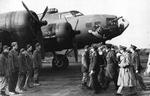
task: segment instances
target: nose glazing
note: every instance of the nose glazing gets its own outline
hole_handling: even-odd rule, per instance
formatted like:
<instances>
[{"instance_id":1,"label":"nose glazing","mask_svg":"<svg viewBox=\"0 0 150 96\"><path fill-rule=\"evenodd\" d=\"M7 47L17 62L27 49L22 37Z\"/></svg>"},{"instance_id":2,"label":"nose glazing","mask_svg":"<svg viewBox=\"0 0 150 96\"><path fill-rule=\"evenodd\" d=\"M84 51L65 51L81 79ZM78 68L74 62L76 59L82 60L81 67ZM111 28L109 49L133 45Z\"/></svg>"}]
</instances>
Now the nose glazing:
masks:
<instances>
[{"instance_id":1,"label":"nose glazing","mask_svg":"<svg viewBox=\"0 0 150 96\"><path fill-rule=\"evenodd\" d=\"M125 19L124 18L120 18L118 21L118 27L122 33L129 25L129 22Z\"/></svg>"}]
</instances>

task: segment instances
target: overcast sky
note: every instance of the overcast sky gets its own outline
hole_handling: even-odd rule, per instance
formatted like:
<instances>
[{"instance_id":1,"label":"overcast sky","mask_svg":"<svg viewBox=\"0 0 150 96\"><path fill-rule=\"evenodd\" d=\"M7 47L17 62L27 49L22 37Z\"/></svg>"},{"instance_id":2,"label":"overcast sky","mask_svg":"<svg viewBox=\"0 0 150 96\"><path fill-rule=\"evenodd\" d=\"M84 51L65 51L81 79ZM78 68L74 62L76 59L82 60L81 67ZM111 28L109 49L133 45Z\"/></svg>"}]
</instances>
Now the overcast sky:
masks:
<instances>
[{"instance_id":1,"label":"overcast sky","mask_svg":"<svg viewBox=\"0 0 150 96\"><path fill-rule=\"evenodd\" d=\"M60 12L65 11L73 10L77 10L85 14L85 15L92 14L110 14L120 16L122 16L127 19L130 23L129 27L126 30L123 34L115 38L110 41L111 43L119 45L121 44L126 46L130 46L130 44L134 44L138 46L140 48L150 48L150 0L23 0L30 10L32 10L38 13L42 13L46 6L47 6L50 8L57 8ZM22 0L0 0L0 13L19 10L24 10L24 9L21 3Z\"/></svg>"}]
</instances>

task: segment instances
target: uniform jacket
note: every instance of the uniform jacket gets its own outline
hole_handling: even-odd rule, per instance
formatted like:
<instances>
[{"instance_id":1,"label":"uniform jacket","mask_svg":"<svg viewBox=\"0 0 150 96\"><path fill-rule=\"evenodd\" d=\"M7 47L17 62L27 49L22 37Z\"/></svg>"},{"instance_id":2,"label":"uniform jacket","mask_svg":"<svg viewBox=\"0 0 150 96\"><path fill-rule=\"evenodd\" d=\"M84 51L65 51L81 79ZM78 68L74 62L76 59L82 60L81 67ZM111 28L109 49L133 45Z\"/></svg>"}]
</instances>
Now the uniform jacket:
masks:
<instances>
[{"instance_id":1,"label":"uniform jacket","mask_svg":"<svg viewBox=\"0 0 150 96\"><path fill-rule=\"evenodd\" d=\"M141 71L141 69L140 58L138 52L135 52L131 54L132 58L132 63L134 67L135 70Z\"/></svg>"},{"instance_id":2,"label":"uniform jacket","mask_svg":"<svg viewBox=\"0 0 150 96\"><path fill-rule=\"evenodd\" d=\"M33 52L33 68L40 68L42 63L41 60L41 55L40 51L36 50Z\"/></svg>"},{"instance_id":3,"label":"uniform jacket","mask_svg":"<svg viewBox=\"0 0 150 96\"><path fill-rule=\"evenodd\" d=\"M100 55L99 56L99 61L98 59L100 67L107 65L106 64L106 62L104 54Z\"/></svg>"},{"instance_id":4,"label":"uniform jacket","mask_svg":"<svg viewBox=\"0 0 150 96\"><path fill-rule=\"evenodd\" d=\"M122 54L120 58L120 64L119 65L120 67L118 79L118 85L122 85L127 87L131 87L136 85L136 81L134 72L133 68L131 64L131 55L128 53L126 52Z\"/></svg>"},{"instance_id":5,"label":"uniform jacket","mask_svg":"<svg viewBox=\"0 0 150 96\"><path fill-rule=\"evenodd\" d=\"M33 66L33 59L32 52L28 52L28 50L26 56L27 62L27 66L28 70L32 70Z\"/></svg>"},{"instance_id":6,"label":"uniform jacket","mask_svg":"<svg viewBox=\"0 0 150 96\"><path fill-rule=\"evenodd\" d=\"M9 53L8 57L9 59L9 71L12 72L18 71L19 67L18 54L18 52L17 51L12 49Z\"/></svg>"},{"instance_id":7,"label":"uniform jacket","mask_svg":"<svg viewBox=\"0 0 150 96\"><path fill-rule=\"evenodd\" d=\"M89 51L84 51L82 55L81 63L82 65L81 71L84 72L88 72L90 63Z\"/></svg>"},{"instance_id":8,"label":"uniform jacket","mask_svg":"<svg viewBox=\"0 0 150 96\"><path fill-rule=\"evenodd\" d=\"M114 50L110 50L110 52L109 50L106 56L107 65L106 68L106 76L110 78L114 78L114 74L115 76L118 71L118 64L116 54Z\"/></svg>"},{"instance_id":9,"label":"uniform jacket","mask_svg":"<svg viewBox=\"0 0 150 96\"><path fill-rule=\"evenodd\" d=\"M18 60L19 58L19 71L20 73L24 73L24 75L27 71L27 62L26 55L22 53L20 53L19 56Z\"/></svg>"},{"instance_id":10,"label":"uniform jacket","mask_svg":"<svg viewBox=\"0 0 150 96\"><path fill-rule=\"evenodd\" d=\"M7 76L8 74L8 54L4 53L3 52L0 56L0 76Z\"/></svg>"},{"instance_id":11,"label":"uniform jacket","mask_svg":"<svg viewBox=\"0 0 150 96\"><path fill-rule=\"evenodd\" d=\"M90 58L90 63L89 72L93 71L92 70L97 73L98 73L100 69L99 62L99 55L97 51L93 51L95 52L91 53Z\"/></svg>"}]
</instances>

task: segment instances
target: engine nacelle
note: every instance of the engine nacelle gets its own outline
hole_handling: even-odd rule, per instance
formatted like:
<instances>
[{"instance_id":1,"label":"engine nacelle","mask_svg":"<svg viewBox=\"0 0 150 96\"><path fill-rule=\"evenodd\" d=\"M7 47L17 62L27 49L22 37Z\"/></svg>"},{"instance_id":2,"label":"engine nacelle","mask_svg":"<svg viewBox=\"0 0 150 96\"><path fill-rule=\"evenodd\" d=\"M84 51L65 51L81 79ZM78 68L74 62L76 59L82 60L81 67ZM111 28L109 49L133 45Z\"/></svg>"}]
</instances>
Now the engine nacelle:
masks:
<instances>
[{"instance_id":1,"label":"engine nacelle","mask_svg":"<svg viewBox=\"0 0 150 96\"><path fill-rule=\"evenodd\" d=\"M65 23L60 23L57 25L56 26L56 32L55 30L56 34L55 32L57 40L57 41L59 45L62 45L62 43L64 47L66 45L67 46L71 46L73 37L73 30L71 24L67 22L63 22Z\"/></svg>"},{"instance_id":2,"label":"engine nacelle","mask_svg":"<svg viewBox=\"0 0 150 96\"><path fill-rule=\"evenodd\" d=\"M16 12L12 12L1 14L0 15L0 37L2 36L3 38L1 38L0 39L0 40L4 42L8 41L7 42L9 41L4 39L7 39L4 37L3 36L4 32L6 33L4 34L8 34L9 39L10 42L15 41L19 42L23 45L27 44L25 43L30 43L34 41L37 41L35 40L38 34L36 33L40 31L41 33L42 35L42 33L36 21L29 15L27 11L18 11ZM37 14L32 11L31 11L34 16L38 19Z\"/></svg>"}]
</instances>

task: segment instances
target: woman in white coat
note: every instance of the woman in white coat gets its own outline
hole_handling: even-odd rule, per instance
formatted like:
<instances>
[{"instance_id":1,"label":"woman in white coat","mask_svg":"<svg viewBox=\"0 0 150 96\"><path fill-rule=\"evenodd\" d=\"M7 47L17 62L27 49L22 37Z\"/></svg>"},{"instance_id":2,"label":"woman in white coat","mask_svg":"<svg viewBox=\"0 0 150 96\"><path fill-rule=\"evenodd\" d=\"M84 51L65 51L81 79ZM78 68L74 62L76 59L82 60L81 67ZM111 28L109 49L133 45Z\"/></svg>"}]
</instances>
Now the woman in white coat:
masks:
<instances>
[{"instance_id":1,"label":"woman in white coat","mask_svg":"<svg viewBox=\"0 0 150 96\"><path fill-rule=\"evenodd\" d=\"M135 86L136 85L136 81L135 76L133 71L133 67L131 63L131 57L130 52L129 54L126 50L126 47L122 46L120 46L120 51L121 53L119 67L120 67L119 71L118 82L117 83L119 87L117 91L117 95L116 93L117 96L122 96L121 92L122 92L123 87L127 87L131 88Z\"/></svg>"}]
</instances>

